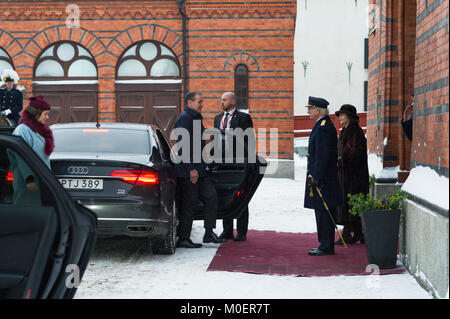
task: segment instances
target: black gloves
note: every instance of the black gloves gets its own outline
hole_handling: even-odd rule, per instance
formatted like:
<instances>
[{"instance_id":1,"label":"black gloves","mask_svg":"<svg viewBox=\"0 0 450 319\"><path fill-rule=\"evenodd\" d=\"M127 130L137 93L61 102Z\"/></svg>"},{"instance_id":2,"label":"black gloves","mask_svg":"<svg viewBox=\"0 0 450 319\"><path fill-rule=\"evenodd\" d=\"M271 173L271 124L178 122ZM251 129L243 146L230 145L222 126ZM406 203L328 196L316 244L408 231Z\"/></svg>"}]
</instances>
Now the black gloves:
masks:
<instances>
[{"instance_id":1,"label":"black gloves","mask_svg":"<svg viewBox=\"0 0 450 319\"><path fill-rule=\"evenodd\" d=\"M320 190L321 189L323 185L322 184L320 181L316 180L311 176L313 175L308 175L307 180L307 186L309 187L313 187L311 188L316 189L317 186Z\"/></svg>"}]
</instances>

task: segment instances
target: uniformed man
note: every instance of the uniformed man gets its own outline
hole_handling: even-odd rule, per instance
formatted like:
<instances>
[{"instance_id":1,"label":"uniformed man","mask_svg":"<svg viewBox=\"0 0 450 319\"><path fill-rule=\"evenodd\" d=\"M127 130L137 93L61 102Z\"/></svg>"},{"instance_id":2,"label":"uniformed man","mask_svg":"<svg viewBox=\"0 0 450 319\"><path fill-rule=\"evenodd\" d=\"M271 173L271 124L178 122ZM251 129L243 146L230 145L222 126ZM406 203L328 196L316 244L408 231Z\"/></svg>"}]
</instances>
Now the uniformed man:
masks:
<instances>
[{"instance_id":1,"label":"uniformed man","mask_svg":"<svg viewBox=\"0 0 450 319\"><path fill-rule=\"evenodd\" d=\"M334 244L335 226L334 221L336 213L336 207L340 205L339 188L337 172L337 134L336 129L328 115L329 114L328 107L329 103L324 98L309 97L309 101L307 106L310 119L314 120L315 124L310 134L308 146L308 157L306 185L304 203L304 207L315 210L319 247L309 251L309 255L318 256L334 254ZM317 191L316 187L318 187L323 197L323 200ZM324 205L324 200L329 208L328 212Z\"/></svg>"},{"instance_id":2,"label":"uniformed man","mask_svg":"<svg viewBox=\"0 0 450 319\"><path fill-rule=\"evenodd\" d=\"M19 79L18 73L10 69L8 69L3 72L2 79L5 85L0 88L0 113L5 116L16 126L20 118L20 112L22 111L23 103L23 95L21 91L17 90L16 86Z\"/></svg>"}]
</instances>

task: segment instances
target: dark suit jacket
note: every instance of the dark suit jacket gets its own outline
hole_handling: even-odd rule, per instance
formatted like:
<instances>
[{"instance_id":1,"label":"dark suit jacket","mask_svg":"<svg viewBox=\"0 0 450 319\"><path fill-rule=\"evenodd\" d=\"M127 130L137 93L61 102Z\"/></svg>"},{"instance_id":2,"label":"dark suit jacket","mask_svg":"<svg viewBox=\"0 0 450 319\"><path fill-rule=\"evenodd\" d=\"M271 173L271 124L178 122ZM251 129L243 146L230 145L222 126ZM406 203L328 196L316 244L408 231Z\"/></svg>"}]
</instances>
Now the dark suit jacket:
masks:
<instances>
[{"instance_id":1,"label":"dark suit jacket","mask_svg":"<svg viewBox=\"0 0 450 319\"><path fill-rule=\"evenodd\" d=\"M250 115L244 112L236 110L235 111L230 120L230 129L240 128L244 131L249 128L253 128L252 120ZM255 146L256 146L256 141L253 129L249 137L244 138L244 140L236 138L233 139L233 156L237 155L236 154L236 147L242 144L244 145L244 157L249 158L249 151L256 152L253 147L250 151L248 148L249 144ZM220 125L224 112L222 112L215 116L214 123L214 128L220 129ZM222 134L225 135L225 131L221 130ZM249 138L252 140L250 144ZM225 151L223 147L222 152Z\"/></svg>"},{"instance_id":2,"label":"dark suit jacket","mask_svg":"<svg viewBox=\"0 0 450 319\"><path fill-rule=\"evenodd\" d=\"M16 89L15 87L9 90L5 87L0 88L0 111L3 111L7 109L11 109L11 113L7 117L12 120L17 124L20 118L20 112L22 111L23 103L23 96L22 92Z\"/></svg>"},{"instance_id":3,"label":"dark suit jacket","mask_svg":"<svg viewBox=\"0 0 450 319\"><path fill-rule=\"evenodd\" d=\"M308 148L308 153L307 176L310 175L318 182L321 187L321 193L329 208L334 208L341 204L340 191L337 172L337 135L336 130L329 116L325 116L316 122L310 134ZM305 189L304 207L307 208L325 210L323 203L315 189L311 198L310 195L310 189L307 183Z\"/></svg>"},{"instance_id":4,"label":"dark suit jacket","mask_svg":"<svg viewBox=\"0 0 450 319\"><path fill-rule=\"evenodd\" d=\"M187 130L189 134L189 140L183 140L182 136L178 136L177 144L183 146L178 150L178 155L182 157L184 150L189 149L189 160L175 164L175 173L177 177L186 178L190 178L190 170L197 169L199 177L203 177L207 175L206 170L206 166L201 155L205 144L204 140L202 138L204 127L202 123L202 118L201 114L187 107L186 107L184 111L179 115L175 124L175 128L183 128ZM201 125L201 132L194 132L194 120L200 121ZM194 148L194 143L200 143L201 149L199 150ZM198 161L193 157L197 157ZM200 141L197 139L200 138Z\"/></svg>"}]
</instances>

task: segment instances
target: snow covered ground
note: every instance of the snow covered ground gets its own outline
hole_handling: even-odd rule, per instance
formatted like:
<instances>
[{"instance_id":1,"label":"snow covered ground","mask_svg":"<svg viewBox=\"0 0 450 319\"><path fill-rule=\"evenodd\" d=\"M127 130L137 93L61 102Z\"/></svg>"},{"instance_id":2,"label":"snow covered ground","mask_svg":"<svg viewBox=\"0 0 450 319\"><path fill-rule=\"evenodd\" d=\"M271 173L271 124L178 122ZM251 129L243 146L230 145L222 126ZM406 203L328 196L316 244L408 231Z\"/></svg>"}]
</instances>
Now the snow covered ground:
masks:
<instances>
[{"instance_id":1,"label":"snow covered ground","mask_svg":"<svg viewBox=\"0 0 450 319\"><path fill-rule=\"evenodd\" d=\"M147 239L116 238L99 240L82 282L75 297L80 298L109 298L208 299L212 298L225 299L374 299L382 298L392 299L428 299L433 298L416 281L409 273L378 276L371 275L365 276L303 277L252 274L232 272L206 271L218 248L217 244L208 244L199 249L179 249L171 256L152 255ZM304 184L306 159L296 157L296 180L264 178L251 203L249 228L257 230L272 230L282 232L316 232L313 210L303 209ZM201 242L203 234L203 222L195 221L191 238L196 242ZM218 235L223 230L219 220L216 231Z\"/></svg>"}]
</instances>

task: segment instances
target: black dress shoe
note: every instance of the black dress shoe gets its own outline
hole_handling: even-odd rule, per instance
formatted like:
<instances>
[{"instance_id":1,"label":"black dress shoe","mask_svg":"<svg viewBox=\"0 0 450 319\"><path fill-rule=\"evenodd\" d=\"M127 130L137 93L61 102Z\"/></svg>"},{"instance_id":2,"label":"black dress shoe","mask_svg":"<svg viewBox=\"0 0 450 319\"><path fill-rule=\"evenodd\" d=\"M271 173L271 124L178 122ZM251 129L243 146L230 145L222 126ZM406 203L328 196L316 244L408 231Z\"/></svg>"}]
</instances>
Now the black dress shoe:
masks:
<instances>
[{"instance_id":1,"label":"black dress shoe","mask_svg":"<svg viewBox=\"0 0 450 319\"><path fill-rule=\"evenodd\" d=\"M222 243L226 241L226 239L220 238L213 232L212 231L210 232L205 232L205 234L203 238L203 243Z\"/></svg>"},{"instance_id":2,"label":"black dress shoe","mask_svg":"<svg viewBox=\"0 0 450 319\"><path fill-rule=\"evenodd\" d=\"M315 248L316 249L312 249L308 254L312 256L317 256L330 255L334 255L334 251L325 251Z\"/></svg>"},{"instance_id":3,"label":"black dress shoe","mask_svg":"<svg viewBox=\"0 0 450 319\"><path fill-rule=\"evenodd\" d=\"M235 239L234 237L234 241L246 241L247 239L246 240L246 235L239 235L239 233L236 237Z\"/></svg>"},{"instance_id":4,"label":"black dress shoe","mask_svg":"<svg viewBox=\"0 0 450 319\"><path fill-rule=\"evenodd\" d=\"M226 239L233 239L234 241L234 237L233 234L229 234L229 233L222 232L219 236L219 238Z\"/></svg>"},{"instance_id":5,"label":"black dress shoe","mask_svg":"<svg viewBox=\"0 0 450 319\"><path fill-rule=\"evenodd\" d=\"M177 242L176 247L179 248L201 248L202 246L202 244L198 243L193 243L192 240L188 239L179 239Z\"/></svg>"}]
</instances>

